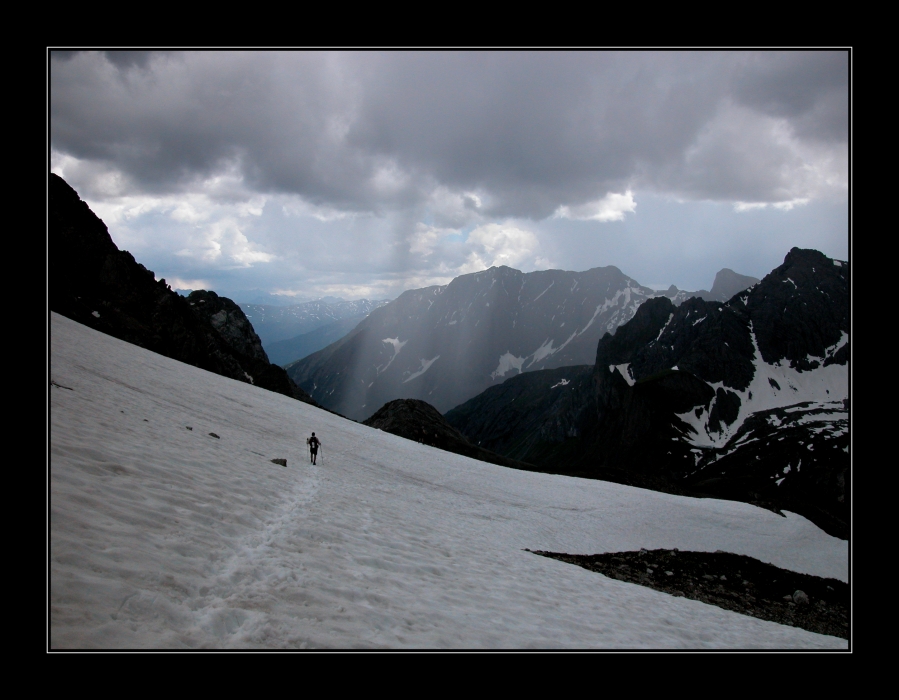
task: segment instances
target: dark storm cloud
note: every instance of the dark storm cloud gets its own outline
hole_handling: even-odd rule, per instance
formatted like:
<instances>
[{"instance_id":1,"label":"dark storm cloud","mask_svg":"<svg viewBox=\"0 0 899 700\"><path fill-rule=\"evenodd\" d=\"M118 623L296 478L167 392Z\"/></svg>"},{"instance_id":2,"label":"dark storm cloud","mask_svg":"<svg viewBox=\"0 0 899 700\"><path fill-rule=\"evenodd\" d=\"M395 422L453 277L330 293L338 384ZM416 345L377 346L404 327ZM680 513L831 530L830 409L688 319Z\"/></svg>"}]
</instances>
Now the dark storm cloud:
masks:
<instances>
[{"instance_id":1,"label":"dark storm cloud","mask_svg":"<svg viewBox=\"0 0 899 700\"><path fill-rule=\"evenodd\" d=\"M691 55L640 55L586 52L582 53L441 53L373 55L360 67L364 97L348 140L362 148L394 157L456 188L482 189L493 196L492 213L542 217L550 214L561 204L582 202L628 186L645 164L664 163L675 158L689 144L717 100L704 64Z\"/></svg>"},{"instance_id":2,"label":"dark storm cloud","mask_svg":"<svg viewBox=\"0 0 899 700\"><path fill-rule=\"evenodd\" d=\"M295 193L313 204L358 211L401 210L427 206L439 186L482 198L481 214L544 218L563 206L600 199L607 192L641 187L698 199L753 202L788 201L814 191L815 184L801 180L812 158L829 162L830 149L845 149L848 113L848 60L845 52L765 53L727 52L530 52L186 53L171 55L82 54L51 60L51 140L57 151L118 169L146 190L175 192L217 175L237 174L252 191ZM238 190L206 185L211 196L240 198ZM777 139L771 129L783 125Z\"/></svg>"},{"instance_id":3,"label":"dark storm cloud","mask_svg":"<svg viewBox=\"0 0 899 700\"><path fill-rule=\"evenodd\" d=\"M121 50L108 50L101 52L109 62L121 69L125 69L133 67L146 68L152 57L173 53L168 51ZM51 55L54 60L68 61L81 53L86 53L82 50L51 50Z\"/></svg>"},{"instance_id":4,"label":"dark storm cloud","mask_svg":"<svg viewBox=\"0 0 899 700\"><path fill-rule=\"evenodd\" d=\"M330 136L346 106L338 75L329 66L331 56L317 54L199 53L151 57L142 71L124 71L98 54L81 54L67 61L51 61L51 138L53 147L76 157L114 163L144 188L157 192L176 191L193 185L196 180L235 170L256 190L295 192L316 203L328 203L349 208L366 199L358 186L365 178L365 164Z\"/></svg>"},{"instance_id":5,"label":"dark storm cloud","mask_svg":"<svg viewBox=\"0 0 899 700\"><path fill-rule=\"evenodd\" d=\"M736 71L733 83L735 97L744 104L774 116L789 118L800 136L826 141L846 141L848 137L848 98L849 64L847 52L820 52L799 51L787 53L748 55Z\"/></svg>"}]
</instances>

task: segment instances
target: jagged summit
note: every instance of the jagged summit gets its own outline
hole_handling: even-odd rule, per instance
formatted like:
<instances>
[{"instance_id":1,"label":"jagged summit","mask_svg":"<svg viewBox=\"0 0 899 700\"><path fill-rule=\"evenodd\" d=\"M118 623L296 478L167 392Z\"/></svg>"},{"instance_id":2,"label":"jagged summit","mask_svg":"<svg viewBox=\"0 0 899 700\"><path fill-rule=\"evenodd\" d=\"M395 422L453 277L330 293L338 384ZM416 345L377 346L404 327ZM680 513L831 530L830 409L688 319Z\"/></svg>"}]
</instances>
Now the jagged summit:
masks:
<instances>
[{"instance_id":1,"label":"jagged summit","mask_svg":"<svg viewBox=\"0 0 899 700\"><path fill-rule=\"evenodd\" d=\"M712 300L727 301L734 295L761 281L756 278L739 274L728 268L723 268L716 275L710 294L712 298L706 300Z\"/></svg>"}]
</instances>

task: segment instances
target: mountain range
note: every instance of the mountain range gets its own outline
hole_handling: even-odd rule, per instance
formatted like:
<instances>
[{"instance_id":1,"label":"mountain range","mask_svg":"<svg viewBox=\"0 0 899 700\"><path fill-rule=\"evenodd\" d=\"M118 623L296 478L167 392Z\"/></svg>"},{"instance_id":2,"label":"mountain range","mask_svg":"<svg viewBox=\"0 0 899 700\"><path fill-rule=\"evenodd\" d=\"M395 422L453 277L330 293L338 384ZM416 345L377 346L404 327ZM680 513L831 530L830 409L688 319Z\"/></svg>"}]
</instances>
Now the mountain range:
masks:
<instances>
[{"instance_id":1,"label":"mountain range","mask_svg":"<svg viewBox=\"0 0 899 700\"><path fill-rule=\"evenodd\" d=\"M579 273L554 270L525 273L503 266L455 278L449 285L409 291L392 302L337 302L372 312L343 338L284 369L271 364L252 320L231 300L203 289L182 297L114 244L104 224L60 177L49 176L48 269L50 309L97 330L180 361L336 411L360 421L400 398L425 401L436 409L413 403L399 404L381 413L379 428L412 438L434 433L448 450L489 451L524 468L601 479L676 493L734 499L803 514L831 534L847 538L850 526L849 357L849 264L811 250L791 249L782 264L759 282L723 269L710 292L654 291L640 285L613 266ZM320 323L327 310L306 309Z\"/></svg>"},{"instance_id":2,"label":"mountain range","mask_svg":"<svg viewBox=\"0 0 899 700\"><path fill-rule=\"evenodd\" d=\"M356 420L365 419L387 402L401 398L424 399L442 413L515 375L541 369L592 363L600 337L629 321L644 302L655 297L671 298L677 305L692 295L672 287L665 293L642 286L613 266L578 272L550 270L525 273L503 266L455 278L447 285L408 291L392 302L374 310L346 336L314 354L286 365L289 376L322 405ZM713 299L727 298L758 280L723 269L717 276L711 292L700 292Z\"/></svg>"},{"instance_id":3,"label":"mountain range","mask_svg":"<svg viewBox=\"0 0 899 700\"><path fill-rule=\"evenodd\" d=\"M348 333L374 309L387 304L389 300L372 300L364 299L348 301L333 297L324 298L288 306L277 306L262 304L240 303L241 308L252 323L272 362L279 365L284 365L300 359L337 341Z\"/></svg>"},{"instance_id":4,"label":"mountain range","mask_svg":"<svg viewBox=\"0 0 899 700\"><path fill-rule=\"evenodd\" d=\"M280 341L288 341L304 334L333 323L350 319L360 320L368 315L374 309L387 304L388 300L373 300L363 299L348 301L332 297L327 297L287 306L266 304L238 303L241 308L253 325L263 344L267 348Z\"/></svg>"},{"instance_id":5,"label":"mountain range","mask_svg":"<svg viewBox=\"0 0 899 700\"><path fill-rule=\"evenodd\" d=\"M723 302L691 298L677 307L667 298L650 299L640 306L632 320L600 339L593 364L518 375L446 413L446 420L476 445L551 471L614 481L677 493L731 498L801 513L830 533L847 538L850 526L849 385L849 265L815 251L793 248L780 266L758 283Z\"/></svg>"}]
</instances>

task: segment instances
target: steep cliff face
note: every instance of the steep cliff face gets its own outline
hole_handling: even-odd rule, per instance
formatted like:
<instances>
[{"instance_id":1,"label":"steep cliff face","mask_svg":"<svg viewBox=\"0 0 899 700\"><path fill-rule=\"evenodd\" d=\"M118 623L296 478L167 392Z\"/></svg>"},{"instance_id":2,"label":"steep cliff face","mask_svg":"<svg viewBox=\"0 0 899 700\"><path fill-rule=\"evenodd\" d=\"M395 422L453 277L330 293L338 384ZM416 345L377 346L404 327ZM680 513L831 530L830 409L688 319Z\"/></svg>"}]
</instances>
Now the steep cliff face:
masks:
<instances>
[{"instance_id":1,"label":"steep cliff face","mask_svg":"<svg viewBox=\"0 0 899 700\"><path fill-rule=\"evenodd\" d=\"M296 387L283 370L255 356L235 347L206 319L194 312L188 301L171 290L164 280L155 281L154 273L135 261L131 254L116 247L103 223L63 179L51 173L49 180L48 237L48 280L50 309L92 328L166 356L233 379L246 382L311 403L310 397Z\"/></svg>"},{"instance_id":2,"label":"steep cliff face","mask_svg":"<svg viewBox=\"0 0 899 700\"><path fill-rule=\"evenodd\" d=\"M849 265L814 251L793 248L778 267L757 284L722 303L691 299L675 309L656 299L640 308L633 324L644 328L638 335L625 328L599 342L594 375L598 420L583 460L598 469L616 469L660 479L696 493L737 499L800 512L834 535L848 536L850 495L848 414L849 306Z\"/></svg>"},{"instance_id":3,"label":"steep cliff face","mask_svg":"<svg viewBox=\"0 0 899 700\"><path fill-rule=\"evenodd\" d=\"M270 362L258 335L240 307L230 299L218 296L214 291L197 290L190 293L187 299L194 312L213 326L232 348L259 361Z\"/></svg>"}]
</instances>

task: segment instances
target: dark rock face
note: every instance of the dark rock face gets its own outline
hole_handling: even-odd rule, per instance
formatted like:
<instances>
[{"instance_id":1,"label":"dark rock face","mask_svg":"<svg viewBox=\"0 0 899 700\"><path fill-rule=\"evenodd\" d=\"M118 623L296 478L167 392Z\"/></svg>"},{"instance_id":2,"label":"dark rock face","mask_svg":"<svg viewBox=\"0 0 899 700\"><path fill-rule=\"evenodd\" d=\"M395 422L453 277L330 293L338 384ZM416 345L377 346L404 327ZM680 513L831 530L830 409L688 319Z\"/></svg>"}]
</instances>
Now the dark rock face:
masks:
<instances>
[{"instance_id":1,"label":"dark rock face","mask_svg":"<svg viewBox=\"0 0 899 700\"><path fill-rule=\"evenodd\" d=\"M660 549L585 555L537 551L533 553L580 566L614 579L638 584L676 596L688 598L754 617L804 629L814 632L848 639L851 597L848 584L838 580L789 571L747 556L724 552L697 552Z\"/></svg>"},{"instance_id":2,"label":"dark rock face","mask_svg":"<svg viewBox=\"0 0 899 700\"><path fill-rule=\"evenodd\" d=\"M840 403L848 390L847 350L843 356L837 351L848 346L848 266L814 251L791 250L783 264L756 285L723 304L694 298L673 309L662 326L663 300L643 304L632 322L643 330L628 333L626 327L600 341L594 373L598 421L594 442L590 450L598 469L619 468L631 473L659 475L683 489L793 510L808 517L833 535L848 537L848 513L844 483L849 462L847 433L839 431L847 417ZM776 487L778 475L795 467L800 451L806 455L804 476L794 479L795 487ZM838 365L814 381L800 374L824 367L828 363ZM807 450L811 432L822 446L813 458ZM801 417L806 423L786 431L790 416ZM626 386L618 366L624 364L633 386ZM683 386L673 386L669 377L680 375ZM839 432L846 442L827 440ZM658 327L658 337L644 341Z\"/></svg>"},{"instance_id":3,"label":"dark rock face","mask_svg":"<svg viewBox=\"0 0 899 700\"><path fill-rule=\"evenodd\" d=\"M676 307L665 304L665 299L653 300L652 305L645 304L639 309L632 322L638 327L622 337L623 328L614 336L604 337L598 346L596 360L597 374L604 367L629 363L629 375L636 380L675 367L682 371L689 371L709 383L723 382L727 386L745 389L753 375L753 347L748 328L749 318L739 309L732 310L717 303L693 298Z\"/></svg>"},{"instance_id":4,"label":"dark rock face","mask_svg":"<svg viewBox=\"0 0 899 700\"><path fill-rule=\"evenodd\" d=\"M818 251L793 248L782 263L746 296L745 309L754 324L759 349L764 360L772 364L780 360L787 360L790 366L804 371L832 363L844 364L848 361L849 303L849 267L846 263L828 258ZM844 333L847 340L838 357L829 351L842 340Z\"/></svg>"},{"instance_id":5,"label":"dark rock face","mask_svg":"<svg viewBox=\"0 0 899 700\"><path fill-rule=\"evenodd\" d=\"M640 306L632 320L599 341L589 391L579 378L575 404L560 410L560 403L547 388L557 379L543 370L527 380L538 390L528 396L526 416L513 402L519 397L521 376L480 395L446 415L469 439L547 470L615 481L675 493L723 497L800 513L834 536L849 537L848 351L848 265L813 251L791 250L783 264L757 284L723 303L693 298L676 307L668 298L651 299Z\"/></svg>"},{"instance_id":6,"label":"dark rock face","mask_svg":"<svg viewBox=\"0 0 899 700\"><path fill-rule=\"evenodd\" d=\"M245 355L264 362L270 362L253 327L239 306L228 298L220 297L213 291L197 290L191 292L187 299L194 312L213 326L232 348Z\"/></svg>"},{"instance_id":7,"label":"dark rock face","mask_svg":"<svg viewBox=\"0 0 899 700\"><path fill-rule=\"evenodd\" d=\"M290 381L284 370L233 347L209 322L193 311L187 300L171 290L164 280L155 281L153 272L136 262L130 253L118 250L103 223L63 179L51 173L49 179L48 240L49 309L99 331L166 356L239 381L250 382L258 386L311 403L311 399Z\"/></svg>"},{"instance_id":8,"label":"dark rock face","mask_svg":"<svg viewBox=\"0 0 899 700\"><path fill-rule=\"evenodd\" d=\"M474 444L512 458L537 464L552 464L563 473L578 474L577 470L565 471L569 461L559 454L565 444L576 446L585 424L589 424L593 416L595 402L592 390L592 366L585 365L530 372L516 376L449 411L445 416L448 423L459 431Z\"/></svg>"},{"instance_id":9,"label":"dark rock face","mask_svg":"<svg viewBox=\"0 0 899 700\"><path fill-rule=\"evenodd\" d=\"M508 458L471 444L459 431L452 427L436 409L423 401L410 399L399 399L386 404L367 420L363 424L410 440L482 461L518 469L535 470L534 466Z\"/></svg>"},{"instance_id":10,"label":"dark rock face","mask_svg":"<svg viewBox=\"0 0 899 700\"><path fill-rule=\"evenodd\" d=\"M851 485L849 451L850 446L848 416L841 403L825 404L805 402L796 405L757 412L748 417L731 440L724 447L703 449L696 465L683 479L684 487L694 493L735 500L743 500L774 510L788 510L802 515L832 535L847 539L850 531Z\"/></svg>"}]
</instances>

